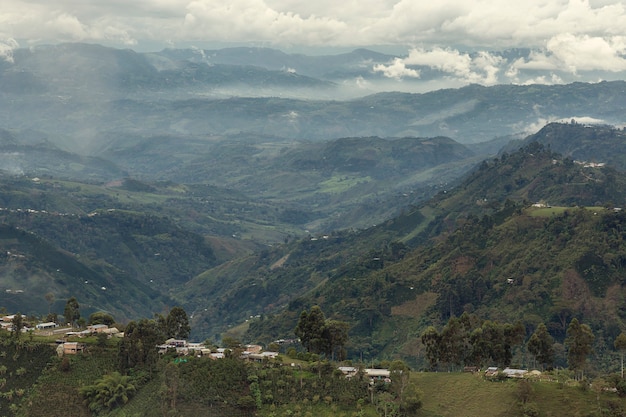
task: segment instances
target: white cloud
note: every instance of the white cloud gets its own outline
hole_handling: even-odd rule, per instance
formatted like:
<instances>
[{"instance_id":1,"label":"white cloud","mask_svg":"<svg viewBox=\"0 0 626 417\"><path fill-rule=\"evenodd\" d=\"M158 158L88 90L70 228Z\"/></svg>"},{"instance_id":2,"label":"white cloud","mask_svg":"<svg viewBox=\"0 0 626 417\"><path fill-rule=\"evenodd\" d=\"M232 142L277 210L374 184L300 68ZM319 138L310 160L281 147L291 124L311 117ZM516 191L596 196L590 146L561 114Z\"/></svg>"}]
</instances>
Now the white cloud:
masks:
<instances>
[{"instance_id":1,"label":"white cloud","mask_svg":"<svg viewBox=\"0 0 626 417\"><path fill-rule=\"evenodd\" d=\"M414 69L407 68L406 63L403 59L397 58L387 65L379 64L374 66L373 69L374 72L382 72L385 77L398 79L407 78L420 78L420 72Z\"/></svg>"},{"instance_id":2,"label":"white cloud","mask_svg":"<svg viewBox=\"0 0 626 417\"><path fill-rule=\"evenodd\" d=\"M120 47L150 45L165 47L235 43L251 43L284 48L291 46L336 46L401 45L410 50L409 56L372 68L393 80L424 76L416 66L424 66L443 72L450 83L477 83L489 85L503 80L516 83L538 82L555 83L566 73L572 79L587 71L626 72L626 2L622 0L528 0L513 2L498 0L445 0L428 2L412 0L321 0L305 2L298 0L98 0L2 0L0 11L0 39L16 39L23 45L72 41L97 42ZM513 47L527 47L534 50L529 57L509 62L487 51L500 50ZM0 42L0 59L11 60L14 43ZM463 50L480 51L469 54Z\"/></svg>"},{"instance_id":3,"label":"white cloud","mask_svg":"<svg viewBox=\"0 0 626 417\"><path fill-rule=\"evenodd\" d=\"M199 41L208 39L233 42L244 41L249 41L291 44L309 44L318 45L327 43L336 44L339 36L348 30L347 25L343 22L331 17L319 17L314 15L303 17L295 11L282 11L271 8L262 0L238 0L227 2L219 0L196 0L190 2L186 7L187 12L185 16L180 36Z\"/></svg>"},{"instance_id":4,"label":"white cloud","mask_svg":"<svg viewBox=\"0 0 626 417\"><path fill-rule=\"evenodd\" d=\"M557 70L575 74L581 71L599 70L613 72L618 72L626 70L626 36L594 37L586 35L574 35L570 33L564 33L556 36L547 41L545 49L532 53L528 60L520 59L513 64L514 69Z\"/></svg>"},{"instance_id":5,"label":"white cloud","mask_svg":"<svg viewBox=\"0 0 626 417\"><path fill-rule=\"evenodd\" d=\"M19 46L18 42L11 38L4 41L0 41L0 59L10 63L14 63L13 56L13 50L18 48Z\"/></svg>"},{"instance_id":6,"label":"white cloud","mask_svg":"<svg viewBox=\"0 0 626 417\"><path fill-rule=\"evenodd\" d=\"M71 40L112 41L125 45L136 41L210 42L219 41L246 42L264 41L277 45L356 46L384 44L420 45L424 47L463 45L486 50L510 47L544 47L548 39L556 39L561 33L569 33L578 38L583 37L608 39L622 34L626 25L626 6L623 0L529 0L514 2L498 0L445 0L428 2L411 0L347 0L340 2L329 0L306 2L297 0L134 0L130 2L126 0L3 0L0 10L0 38L24 39L30 42L53 42Z\"/></svg>"},{"instance_id":7,"label":"white cloud","mask_svg":"<svg viewBox=\"0 0 626 417\"><path fill-rule=\"evenodd\" d=\"M407 68L407 66L426 66L438 70L467 83L494 84L498 81L498 74L504 61L501 57L483 51L473 55L448 48L435 48L428 50L417 48L410 51L409 55L404 59L396 58L389 66L378 65L374 67L375 71L383 72L386 77L400 78L408 76L419 77L419 71Z\"/></svg>"}]
</instances>

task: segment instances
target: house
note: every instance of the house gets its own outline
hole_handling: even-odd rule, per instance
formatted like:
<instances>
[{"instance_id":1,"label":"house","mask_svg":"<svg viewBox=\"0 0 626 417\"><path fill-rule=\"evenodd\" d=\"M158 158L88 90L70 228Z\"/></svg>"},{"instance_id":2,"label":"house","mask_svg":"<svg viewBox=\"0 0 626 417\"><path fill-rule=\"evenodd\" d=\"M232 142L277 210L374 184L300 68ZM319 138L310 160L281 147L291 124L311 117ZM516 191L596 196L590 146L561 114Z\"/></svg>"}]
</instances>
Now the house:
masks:
<instances>
[{"instance_id":1,"label":"house","mask_svg":"<svg viewBox=\"0 0 626 417\"><path fill-rule=\"evenodd\" d=\"M8 316L4 316L1 318L2 322L12 322L13 318L14 320L15 315L6 315Z\"/></svg>"},{"instance_id":2,"label":"house","mask_svg":"<svg viewBox=\"0 0 626 417\"><path fill-rule=\"evenodd\" d=\"M358 371L358 368L350 366L341 366L337 368L347 377L345 378L351 378L357 375Z\"/></svg>"},{"instance_id":3,"label":"house","mask_svg":"<svg viewBox=\"0 0 626 417\"><path fill-rule=\"evenodd\" d=\"M526 373L529 371L521 369L506 368L502 371L507 377L512 378L523 378Z\"/></svg>"},{"instance_id":4,"label":"house","mask_svg":"<svg viewBox=\"0 0 626 417\"><path fill-rule=\"evenodd\" d=\"M91 325L87 326L87 330L91 332L92 333L100 333L105 332L106 329L108 329L108 325L104 324L98 324L94 325Z\"/></svg>"},{"instance_id":5,"label":"house","mask_svg":"<svg viewBox=\"0 0 626 417\"><path fill-rule=\"evenodd\" d=\"M386 383L391 383L390 375L390 371L387 369L375 369L365 369L364 372L366 376L370 378L370 384L374 385L373 384L378 381L382 381Z\"/></svg>"},{"instance_id":6,"label":"house","mask_svg":"<svg viewBox=\"0 0 626 417\"><path fill-rule=\"evenodd\" d=\"M261 362L264 360L274 359L278 356L278 352L262 352L260 353L256 353L242 354L242 358L254 361Z\"/></svg>"},{"instance_id":7,"label":"house","mask_svg":"<svg viewBox=\"0 0 626 417\"><path fill-rule=\"evenodd\" d=\"M376 368L374 369L365 369L364 371L366 376L370 377L371 378L386 378L390 377L390 371L387 369L380 369Z\"/></svg>"},{"instance_id":8,"label":"house","mask_svg":"<svg viewBox=\"0 0 626 417\"><path fill-rule=\"evenodd\" d=\"M485 376L488 377L496 376L498 373L498 368L496 367L488 367L485 372Z\"/></svg>"},{"instance_id":9,"label":"house","mask_svg":"<svg viewBox=\"0 0 626 417\"><path fill-rule=\"evenodd\" d=\"M68 354L76 354L80 352L84 352L85 350L85 345L81 343L75 342L66 342L61 345L63 354L65 355Z\"/></svg>"},{"instance_id":10,"label":"house","mask_svg":"<svg viewBox=\"0 0 626 417\"><path fill-rule=\"evenodd\" d=\"M244 353L249 352L247 353L253 354L257 354L261 352L262 351L262 347L259 345L247 345L246 344Z\"/></svg>"},{"instance_id":11,"label":"house","mask_svg":"<svg viewBox=\"0 0 626 417\"><path fill-rule=\"evenodd\" d=\"M36 329L39 330L51 329L55 328L59 326L57 323L51 322L47 322L43 323L40 323L36 325Z\"/></svg>"},{"instance_id":12,"label":"house","mask_svg":"<svg viewBox=\"0 0 626 417\"><path fill-rule=\"evenodd\" d=\"M165 345L167 345L171 347L175 347L177 348L182 347L186 347L187 345L187 341L185 340L179 340L172 338L169 339L165 341Z\"/></svg>"}]
</instances>

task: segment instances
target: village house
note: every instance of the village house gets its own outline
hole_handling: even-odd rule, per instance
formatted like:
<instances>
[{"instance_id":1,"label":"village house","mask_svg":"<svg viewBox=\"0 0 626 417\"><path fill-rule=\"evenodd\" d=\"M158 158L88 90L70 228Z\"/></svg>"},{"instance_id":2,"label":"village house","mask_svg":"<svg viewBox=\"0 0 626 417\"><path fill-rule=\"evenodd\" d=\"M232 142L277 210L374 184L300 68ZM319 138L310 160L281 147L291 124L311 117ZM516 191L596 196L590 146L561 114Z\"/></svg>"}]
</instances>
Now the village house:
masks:
<instances>
[{"instance_id":1,"label":"village house","mask_svg":"<svg viewBox=\"0 0 626 417\"><path fill-rule=\"evenodd\" d=\"M507 377L512 378L523 378L528 372L527 370L510 368L506 368L502 371Z\"/></svg>"},{"instance_id":2,"label":"village house","mask_svg":"<svg viewBox=\"0 0 626 417\"><path fill-rule=\"evenodd\" d=\"M358 368L350 366L340 366L338 368L346 378L351 378L357 375L358 371Z\"/></svg>"},{"instance_id":3,"label":"village house","mask_svg":"<svg viewBox=\"0 0 626 417\"><path fill-rule=\"evenodd\" d=\"M496 376L498 373L498 368L496 367L488 367L485 372L485 376L488 377Z\"/></svg>"},{"instance_id":4,"label":"village house","mask_svg":"<svg viewBox=\"0 0 626 417\"><path fill-rule=\"evenodd\" d=\"M87 330L93 333L100 333L105 331L109 327L105 324L97 324L95 325L89 325L87 326Z\"/></svg>"},{"instance_id":5,"label":"village house","mask_svg":"<svg viewBox=\"0 0 626 417\"><path fill-rule=\"evenodd\" d=\"M69 355L73 355L85 351L85 345L81 343L75 342L65 342L58 345L57 350L58 356Z\"/></svg>"},{"instance_id":6,"label":"village house","mask_svg":"<svg viewBox=\"0 0 626 417\"><path fill-rule=\"evenodd\" d=\"M43 323L40 323L35 326L37 330L44 330L51 329L59 327L60 326L56 323L52 322L47 322Z\"/></svg>"},{"instance_id":7,"label":"village house","mask_svg":"<svg viewBox=\"0 0 626 417\"><path fill-rule=\"evenodd\" d=\"M262 362L262 361L276 358L278 356L278 352L259 352L261 353L256 353L242 354L241 358L245 359L258 362Z\"/></svg>"},{"instance_id":8,"label":"village house","mask_svg":"<svg viewBox=\"0 0 626 417\"><path fill-rule=\"evenodd\" d=\"M382 369L374 368L372 369L365 369L364 372L366 376L370 378L370 384L374 384L375 382L382 381L386 383L391 383L390 375L390 371L387 369Z\"/></svg>"}]
</instances>

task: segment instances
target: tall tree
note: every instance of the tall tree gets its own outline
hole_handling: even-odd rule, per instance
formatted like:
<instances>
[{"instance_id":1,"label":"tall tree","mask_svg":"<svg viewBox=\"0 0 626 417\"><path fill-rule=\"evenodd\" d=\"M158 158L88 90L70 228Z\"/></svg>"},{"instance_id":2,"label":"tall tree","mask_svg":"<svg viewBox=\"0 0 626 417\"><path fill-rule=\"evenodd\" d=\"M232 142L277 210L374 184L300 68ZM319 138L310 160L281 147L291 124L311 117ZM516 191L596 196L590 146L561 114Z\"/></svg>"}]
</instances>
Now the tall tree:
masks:
<instances>
[{"instance_id":1,"label":"tall tree","mask_svg":"<svg viewBox=\"0 0 626 417\"><path fill-rule=\"evenodd\" d=\"M590 327L585 324L580 324L578 320L575 318L570 321L567 331L567 336L565 340L565 344L567 348L567 354L568 366L573 370L580 371L582 376L587 357L593 350L592 346L594 339L593 333Z\"/></svg>"},{"instance_id":2,"label":"tall tree","mask_svg":"<svg viewBox=\"0 0 626 417\"><path fill-rule=\"evenodd\" d=\"M348 340L348 330L349 326L346 322L335 320L326 320L324 325L323 336L326 341L326 346L325 353L327 357L331 357L333 360L337 357L340 361L345 358L345 346Z\"/></svg>"},{"instance_id":3,"label":"tall tree","mask_svg":"<svg viewBox=\"0 0 626 417\"><path fill-rule=\"evenodd\" d=\"M187 314L183 308L178 306L172 308L169 313L165 321L165 325L166 327L165 332L167 337L172 337L178 339L187 339L191 330Z\"/></svg>"},{"instance_id":4,"label":"tall tree","mask_svg":"<svg viewBox=\"0 0 626 417\"><path fill-rule=\"evenodd\" d=\"M80 317L79 304L75 297L72 297L67 300L64 310L64 317L67 324L73 325L77 322Z\"/></svg>"},{"instance_id":5,"label":"tall tree","mask_svg":"<svg viewBox=\"0 0 626 417\"><path fill-rule=\"evenodd\" d=\"M118 357L120 361L120 368L124 371L137 367L141 367L152 372L153 368L157 361L158 357L157 345L163 343L166 338L161 327L156 320L142 319L137 322L132 321L127 325L124 333L124 337L118 345Z\"/></svg>"},{"instance_id":6,"label":"tall tree","mask_svg":"<svg viewBox=\"0 0 626 417\"><path fill-rule=\"evenodd\" d=\"M622 331L617 337L614 342L614 347L620 352L621 366L621 377L623 380L624 376L624 353L626 350L626 334Z\"/></svg>"},{"instance_id":7,"label":"tall tree","mask_svg":"<svg viewBox=\"0 0 626 417\"><path fill-rule=\"evenodd\" d=\"M313 306L309 313L305 310L301 313L300 318L294 331L295 335L299 337L302 344L309 352L316 353L322 353L322 349L324 345L324 339L323 335L325 322L326 320L324 314L319 306Z\"/></svg>"},{"instance_id":8,"label":"tall tree","mask_svg":"<svg viewBox=\"0 0 626 417\"><path fill-rule=\"evenodd\" d=\"M19 339L21 335L21 332L24 326L23 321L23 317L20 313L16 313L18 314L15 314L11 322L12 334L15 339Z\"/></svg>"},{"instance_id":9,"label":"tall tree","mask_svg":"<svg viewBox=\"0 0 626 417\"><path fill-rule=\"evenodd\" d=\"M441 338L435 327L430 326L421 334L421 341L425 348L425 355L430 365L431 370L434 370L437 366L439 362L440 358L440 354Z\"/></svg>"},{"instance_id":10,"label":"tall tree","mask_svg":"<svg viewBox=\"0 0 626 417\"><path fill-rule=\"evenodd\" d=\"M536 361L543 366L551 367L554 362L555 353L553 348L554 340L548 332L547 328L544 323L541 323L530 338L527 344L528 351L534 356Z\"/></svg>"}]
</instances>

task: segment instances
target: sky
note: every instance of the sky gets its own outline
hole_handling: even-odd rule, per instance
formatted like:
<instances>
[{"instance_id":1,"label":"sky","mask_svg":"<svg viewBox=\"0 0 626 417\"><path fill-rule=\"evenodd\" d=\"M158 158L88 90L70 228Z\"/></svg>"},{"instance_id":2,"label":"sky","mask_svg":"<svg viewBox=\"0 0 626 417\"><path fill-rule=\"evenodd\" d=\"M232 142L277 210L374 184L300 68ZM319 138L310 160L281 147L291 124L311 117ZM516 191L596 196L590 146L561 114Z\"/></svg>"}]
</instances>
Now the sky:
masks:
<instances>
[{"instance_id":1,"label":"sky","mask_svg":"<svg viewBox=\"0 0 626 417\"><path fill-rule=\"evenodd\" d=\"M597 71L616 74L626 71L626 0L435 0L320 0L312 1L290 0L3 0L0 6L0 57L10 61L14 48L62 42L88 42L138 50L149 48L180 47L237 44L274 47L286 50L297 48L353 48L373 45L404 48L406 55L374 69L390 78L419 78L420 73L410 66L425 65L467 80L487 84L494 83L505 74L513 81L520 71L545 71L540 77L558 77L558 73L581 74ZM502 58L490 52L511 48L531 48L530 56L503 65Z\"/></svg>"}]
</instances>

